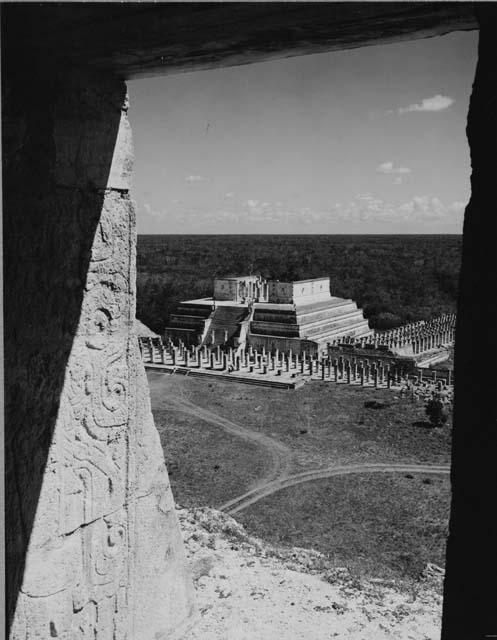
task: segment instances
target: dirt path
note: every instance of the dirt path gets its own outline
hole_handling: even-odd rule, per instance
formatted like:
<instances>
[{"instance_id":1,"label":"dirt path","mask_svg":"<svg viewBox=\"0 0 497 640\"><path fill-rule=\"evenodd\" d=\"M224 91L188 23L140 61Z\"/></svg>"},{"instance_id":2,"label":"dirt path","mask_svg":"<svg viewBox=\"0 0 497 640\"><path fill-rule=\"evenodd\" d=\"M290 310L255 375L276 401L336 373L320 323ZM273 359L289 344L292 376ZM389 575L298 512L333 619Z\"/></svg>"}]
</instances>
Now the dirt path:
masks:
<instances>
[{"instance_id":1,"label":"dirt path","mask_svg":"<svg viewBox=\"0 0 497 640\"><path fill-rule=\"evenodd\" d=\"M176 394L164 394L161 383L164 379L164 374L148 373L148 380L154 408L174 410L194 416L201 420L219 427L231 434L253 443L261 447L268 457L268 462L263 476L259 478L252 488L252 491L265 486L269 483L287 474L292 460L292 450L282 443L266 435L246 428L195 404L184 395Z\"/></svg>"},{"instance_id":2,"label":"dirt path","mask_svg":"<svg viewBox=\"0 0 497 640\"><path fill-rule=\"evenodd\" d=\"M296 474L280 477L273 481L249 491L220 506L219 510L224 511L231 515L248 507L261 499L285 488L313 480L358 473L388 473L395 472L406 473L447 474L451 471L449 465L406 464L372 463L360 464L313 469Z\"/></svg>"}]
</instances>

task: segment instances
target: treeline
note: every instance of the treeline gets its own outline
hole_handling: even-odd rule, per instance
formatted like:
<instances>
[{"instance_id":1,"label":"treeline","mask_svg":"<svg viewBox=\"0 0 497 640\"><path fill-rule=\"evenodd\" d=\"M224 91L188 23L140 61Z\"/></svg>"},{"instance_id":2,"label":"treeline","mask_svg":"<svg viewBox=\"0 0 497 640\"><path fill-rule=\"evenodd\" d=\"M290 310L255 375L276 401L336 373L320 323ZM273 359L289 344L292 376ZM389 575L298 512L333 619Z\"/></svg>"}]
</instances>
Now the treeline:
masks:
<instances>
[{"instance_id":1,"label":"treeline","mask_svg":"<svg viewBox=\"0 0 497 640\"><path fill-rule=\"evenodd\" d=\"M462 236L288 236L247 235L243 236L183 236L151 235L138 237L138 286L137 317L156 332L162 332L169 315L181 300L212 296L213 278L220 276L259 273L267 278L287 281L329 276L331 295L354 299L364 310L372 327L384 329L420 319L428 319L441 313L455 311L461 252Z\"/></svg>"}]
</instances>

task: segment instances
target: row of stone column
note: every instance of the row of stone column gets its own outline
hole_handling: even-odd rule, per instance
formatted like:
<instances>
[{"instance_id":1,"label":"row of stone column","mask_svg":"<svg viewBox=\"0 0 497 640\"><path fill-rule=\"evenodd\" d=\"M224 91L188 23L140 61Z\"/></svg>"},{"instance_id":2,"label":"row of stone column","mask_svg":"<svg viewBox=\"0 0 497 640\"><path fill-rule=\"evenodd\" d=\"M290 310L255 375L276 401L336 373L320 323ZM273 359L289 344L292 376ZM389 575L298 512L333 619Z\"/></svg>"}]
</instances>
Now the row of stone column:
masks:
<instances>
[{"instance_id":1,"label":"row of stone column","mask_svg":"<svg viewBox=\"0 0 497 640\"><path fill-rule=\"evenodd\" d=\"M385 363L381 361L342 355L337 358L332 358L322 354L282 352L267 353L264 347L260 352L251 346L247 349L239 350L231 348L223 351L219 344L214 348L207 346L187 346L181 342L176 346L170 341L165 343L159 338L141 338L140 344L144 361L151 363L231 372L238 371L280 376L285 374L291 377L303 376L336 382L365 385L372 385L376 387L398 385L409 379L423 380L423 369L418 369L416 375L410 374L401 367L389 362ZM430 371L430 378L436 380L438 373ZM451 383L449 371L447 383Z\"/></svg>"},{"instance_id":2,"label":"row of stone column","mask_svg":"<svg viewBox=\"0 0 497 640\"><path fill-rule=\"evenodd\" d=\"M412 346L414 353L420 353L426 350L442 345L448 345L453 343L455 338L455 326L456 318L455 314L444 314L429 321L420 321L408 324L386 331L376 332L372 335L360 338L350 337L344 337L331 341L330 346L337 347L343 345L353 345L359 348L376 348L383 346L394 349Z\"/></svg>"}]
</instances>

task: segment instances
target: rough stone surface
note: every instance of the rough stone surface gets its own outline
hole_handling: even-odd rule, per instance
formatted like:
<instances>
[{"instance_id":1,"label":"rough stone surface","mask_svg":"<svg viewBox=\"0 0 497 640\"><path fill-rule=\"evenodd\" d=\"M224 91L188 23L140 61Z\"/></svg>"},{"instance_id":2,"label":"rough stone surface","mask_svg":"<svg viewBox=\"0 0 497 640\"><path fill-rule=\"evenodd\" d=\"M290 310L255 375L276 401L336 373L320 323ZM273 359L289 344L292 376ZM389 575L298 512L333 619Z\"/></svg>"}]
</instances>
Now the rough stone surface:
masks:
<instances>
[{"instance_id":1,"label":"rough stone surface","mask_svg":"<svg viewBox=\"0 0 497 640\"><path fill-rule=\"evenodd\" d=\"M158 433L154 427L146 381L135 334L135 214L128 190L132 153L125 84L119 80L85 74L53 75L46 84L32 77L4 89L4 197L5 250L6 414L6 524L8 613L12 640L56 637L66 639L119 640L173 638L189 625L194 613L193 594Z\"/></svg>"},{"instance_id":2,"label":"rough stone surface","mask_svg":"<svg viewBox=\"0 0 497 640\"><path fill-rule=\"evenodd\" d=\"M467 131L471 157L471 198L465 213L456 331L453 446L452 453L452 500L447 555L442 640L489 638L497 635L497 521L494 516L497 484L497 405L496 401L497 369L486 363L494 361L497 351L495 328L497 324L497 307L495 295L497 288L497 220L495 201L495 187L497 170L497 8L494 3L477 3L477 12L480 25L478 60L469 109ZM478 326L478 341L485 349L475 349L474 329ZM486 374L475 379L475 372L483 370Z\"/></svg>"},{"instance_id":3,"label":"rough stone surface","mask_svg":"<svg viewBox=\"0 0 497 640\"><path fill-rule=\"evenodd\" d=\"M441 604L440 588L444 571L428 564L419 582L406 592L392 581L358 579L345 567L323 569L323 555L316 551L293 547L288 549L274 547L248 535L243 526L225 514L212 509L205 508L191 510L183 509L178 512L186 545L187 555L196 578L195 584L201 617L198 625L184 640L329 640L333 638L344 640L439 640Z\"/></svg>"},{"instance_id":4,"label":"rough stone surface","mask_svg":"<svg viewBox=\"0 0 497 640\"><path fill-rule=\"evenodd\" d=\"M245 64L268 59L355 47L445 34L455 30L476 28L472 2L299 2L285 3L267 2L237 3L185 2L181 3L82 3L76 6L48 3L40 7L5 6L2 10L10 24L5 36L17 55L31 59L30 51L44 50L68 64L79 65L91 64L93 68L112 72L126 78Z\"/></svg>"}]
</instances>

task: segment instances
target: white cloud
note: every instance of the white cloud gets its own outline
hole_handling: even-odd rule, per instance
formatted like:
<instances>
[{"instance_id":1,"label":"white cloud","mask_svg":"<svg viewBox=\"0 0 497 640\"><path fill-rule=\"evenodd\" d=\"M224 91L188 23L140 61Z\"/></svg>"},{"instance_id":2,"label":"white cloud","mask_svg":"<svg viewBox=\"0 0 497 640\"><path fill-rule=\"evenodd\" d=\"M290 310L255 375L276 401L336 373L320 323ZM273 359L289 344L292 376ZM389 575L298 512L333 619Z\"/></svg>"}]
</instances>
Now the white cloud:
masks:
<instances>
[{"instance_id":1,"label":"white cloud","mask_svg":"<svg viewBox=\"0 0 497 640\"><path fill-rule=\"evenodd\" d=\"M205 182L208 179L204 177L199 175L191 175L184 178L187 183Z\"/></svg>"},{"instance_id":2,"label":"white cloud","mask_svg":"<svg viewBox=\"0 0 497 640\"><path fill-rule=\"evenodd\" d=\"M436 112L446 110L454 103L454 99L450 97L438 94L432 97L423 99L420 103L412 104L406 107L402 107L397 110L397 113L401 114L411 112ZM391 109L386 113L392 113Z\"/></svg>"},{"instance_id":3,"label":"white cloud","mask_svg":"<svg viewBox=\"0 0 497 640\"><path fill-rule=\"evenodd\" d=\"M466 204L459 201L446 205L438 198L425 195L412 197L414 198L397 206L369 194L364 194L358 196L347 204L337 204L334 208L335 216L341 219L357 223L367 222L400 223L415 223L428 224L444 222L453 225L462 223L462 215Z\"/></svg>"},{"instance_id":4,"label":"white cloud","mask_svg":"<svg viewBox=\"0 0 497 640\"><path fill-rule=\"evenodd\" d=\"M379 164L376 168L376 172L389 175L393 174L394 175L403 175L411 173L411 169L407 167L395 167L393 162L390 161Z\"/></svg>"},{"instance_id":5,"label":"white cloud","mask_svg":"<svg viewBox=\"0 0 497 640\"><path fill-rule=\"evenodd\" d=\"M225 193L224 197L228 199L229 198L233 198L235 194L232 192L229 192Z\"/></svg>"},{"instance_id":6,"label":"white cloud","mask_svg":"<svg viewBox=\"0 0 497 640\"><path fill-rule=\"evenodd\" d=\"M253 198L240 202L236 200L228 201L218 209L207 209L200 205L190 208L174 209L166 214L181 228L185 226L214 229L218 225L238 225L240 229L258 229L265 230L266 228L311 231L315 229L326 229L354 227L358 231L363 227L374 233L375 225L383 232L386 227L397 232L439 232L456 230L461 227L465 203L459 200L445 205L439 198L429 195L420 195L399 203L379 198L375 194L367 192L356 196L348 202L343 200L327 207L313 209L311 206L284 206L276 202L270 202Z\"/></svg>"},{"instance_id":7,"label":"white cloud","mask_svg":"<svg viewBox=\"0 0 497 640\"><path fill-rule=\"evenodd\" d=\"M143 203L142 208L143 206L143 209L146 213L147 214L154 217L158 217L161 216L161 213L153 209L151 205L148 203Z\"/></svg>"}]
</instances>

